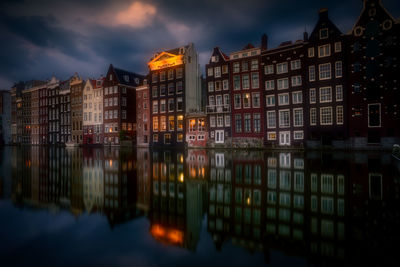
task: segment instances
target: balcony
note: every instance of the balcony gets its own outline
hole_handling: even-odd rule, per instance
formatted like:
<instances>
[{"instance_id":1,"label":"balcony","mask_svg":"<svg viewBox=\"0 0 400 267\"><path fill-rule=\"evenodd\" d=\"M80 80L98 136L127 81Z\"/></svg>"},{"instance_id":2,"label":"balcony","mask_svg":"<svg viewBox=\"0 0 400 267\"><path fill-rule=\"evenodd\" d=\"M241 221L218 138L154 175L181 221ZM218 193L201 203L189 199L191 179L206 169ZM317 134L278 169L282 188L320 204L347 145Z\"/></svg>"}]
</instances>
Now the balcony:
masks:
<instances>
[{"instance_id":1,"label":"balcony","mask_svg":"<svg viewBox=\"0 0 400 267\"><path fill-rule=\"evenodd\" d=\"M230 113L231 109L230 105L208 105L210 106L206 106L206 114L226 113Z\"/></svg>"}]
</instances>

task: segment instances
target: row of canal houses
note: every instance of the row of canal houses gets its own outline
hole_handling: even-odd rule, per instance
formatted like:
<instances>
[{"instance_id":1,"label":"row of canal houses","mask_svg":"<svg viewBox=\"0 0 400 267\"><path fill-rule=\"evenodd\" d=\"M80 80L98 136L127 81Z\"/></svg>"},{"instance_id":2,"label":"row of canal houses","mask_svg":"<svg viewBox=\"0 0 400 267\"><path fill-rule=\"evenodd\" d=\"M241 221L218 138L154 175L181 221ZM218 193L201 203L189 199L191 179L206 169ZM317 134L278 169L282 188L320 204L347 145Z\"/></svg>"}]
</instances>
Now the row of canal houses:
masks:
<instances>
[{"instance_id":1,"label":"row of canal houses","mask_svg":"<svg viewBox=\"0 0 400 267\"><path fill-rule=\"evenodd\" d=\"M331 146L341 148L389 147L400 141L399 79L399 40L400 22L388 13L379 0L363 0L363 11L349 33L342 33L329 18L327 9L320 9L318 21L311 34L305 32L302 40L284 42L274 48L269 48L267 35L262 35L260 47L249 43L241 50L226 54L219 47L215 47L205 68L205 79L201 78L197 52L193 44L155 53L148 63L149 74L145 76L110 66L106 75L98 79L84 80L76 74L67 81L59 81L54 77L48 82L34 81L23 84L16 84L11 91L11 130L13 143L42 144L92 144L119 145L127 142L138 146L211 147L312 147Z\"/></svg>"}]
</instances>

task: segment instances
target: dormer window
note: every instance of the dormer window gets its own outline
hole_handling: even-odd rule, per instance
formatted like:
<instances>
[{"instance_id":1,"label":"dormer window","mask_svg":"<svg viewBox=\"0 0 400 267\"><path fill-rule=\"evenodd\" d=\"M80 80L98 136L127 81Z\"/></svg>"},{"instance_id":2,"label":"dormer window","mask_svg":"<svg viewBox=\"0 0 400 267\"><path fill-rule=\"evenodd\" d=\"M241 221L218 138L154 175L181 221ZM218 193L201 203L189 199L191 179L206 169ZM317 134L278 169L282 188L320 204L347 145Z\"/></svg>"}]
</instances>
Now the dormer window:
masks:
<instances>
[{"instance_id":1,"label":"dormer window","mask_svg":"<svg viewBox=\"0 0 400 267\"><path fill-rule=\"evenodd\" d=\"M139 79L137 78L135 78L135 84L138 85L139 83Z\"/></svg>"},{"instance_id":2,"label":"dormer window","mask_svg":"<svg viewBox=\"0 0 400 267\"><path fill-rule=\"evenodd\" d=\"M212 62L216 63L219 62L219 56L212 56L211 61Z\"/></svg>"},{"instance_id":3,"label":"dormer window","mask_svg":"<svg viewBox=\"0 0 400 267\"><path fill-rule=\"evenodd\" d=\"M109 80L112 81L113 79L113 75L111 73L109 76Z\"/></svg>"},{"instance_id":4,"label":"dormer window","mask_svg":"<svg viewBox=\"0 0 400 267\"><path fill-rule=\"evenodd\" d=\"M124 75L124 80L127 82L129 82L129 75Z\"/></svg>"},{"instance_id":5,"label":"dormer window","mask_svg":"<svg viewBox=\"0 0 400 267\"><path fill-rule=\"evenodd\" d=\"M325 29L320 29L320 39L327 39L328 37L328 28L323 28Z\"/></svg>"}]
</instances>

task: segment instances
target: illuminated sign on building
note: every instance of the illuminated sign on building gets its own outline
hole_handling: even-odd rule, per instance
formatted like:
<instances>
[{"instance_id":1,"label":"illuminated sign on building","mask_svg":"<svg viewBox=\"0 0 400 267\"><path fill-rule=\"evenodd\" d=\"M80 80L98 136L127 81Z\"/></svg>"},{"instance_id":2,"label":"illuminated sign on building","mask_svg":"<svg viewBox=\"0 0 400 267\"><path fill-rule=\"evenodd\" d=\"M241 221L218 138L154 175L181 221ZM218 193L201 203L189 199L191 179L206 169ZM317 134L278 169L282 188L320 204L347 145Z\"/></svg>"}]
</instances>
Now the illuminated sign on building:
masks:
<instances>
[{"instance_id":1,"label":"illuminated sign on building","mask_svg":"<svg viewBox=\"0 0 400 267\"><path fill-rule=\"evenodd\" d=\"M165 52L163 52L158 56L154 59L148 63L149 66L152 71L180 65L184 64L183 59L183 55L175 55Z\"/></svg>"}]
</instances>

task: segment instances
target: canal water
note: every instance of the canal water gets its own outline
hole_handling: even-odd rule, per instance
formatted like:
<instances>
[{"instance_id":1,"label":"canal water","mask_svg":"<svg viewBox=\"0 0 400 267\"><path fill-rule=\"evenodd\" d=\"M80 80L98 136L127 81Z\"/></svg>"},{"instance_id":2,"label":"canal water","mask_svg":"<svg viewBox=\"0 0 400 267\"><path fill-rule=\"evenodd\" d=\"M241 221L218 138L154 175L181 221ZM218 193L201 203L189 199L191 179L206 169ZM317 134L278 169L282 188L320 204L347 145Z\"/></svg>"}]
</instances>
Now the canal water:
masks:
<instances>
[{"instance_id":1,"label":"canal water","mask_svg":"<svg viewBox=\"0 0 400 267\"><path fill-rule=\"evenodd\" d=\"M0 149L0 266L231 266L334 266L398 266L400 233L400 186L399 161L386 153L304 152L274 151L160 150L112 148L81 149L81 148L8 147Z\"/></svg>"}]
</instances>

